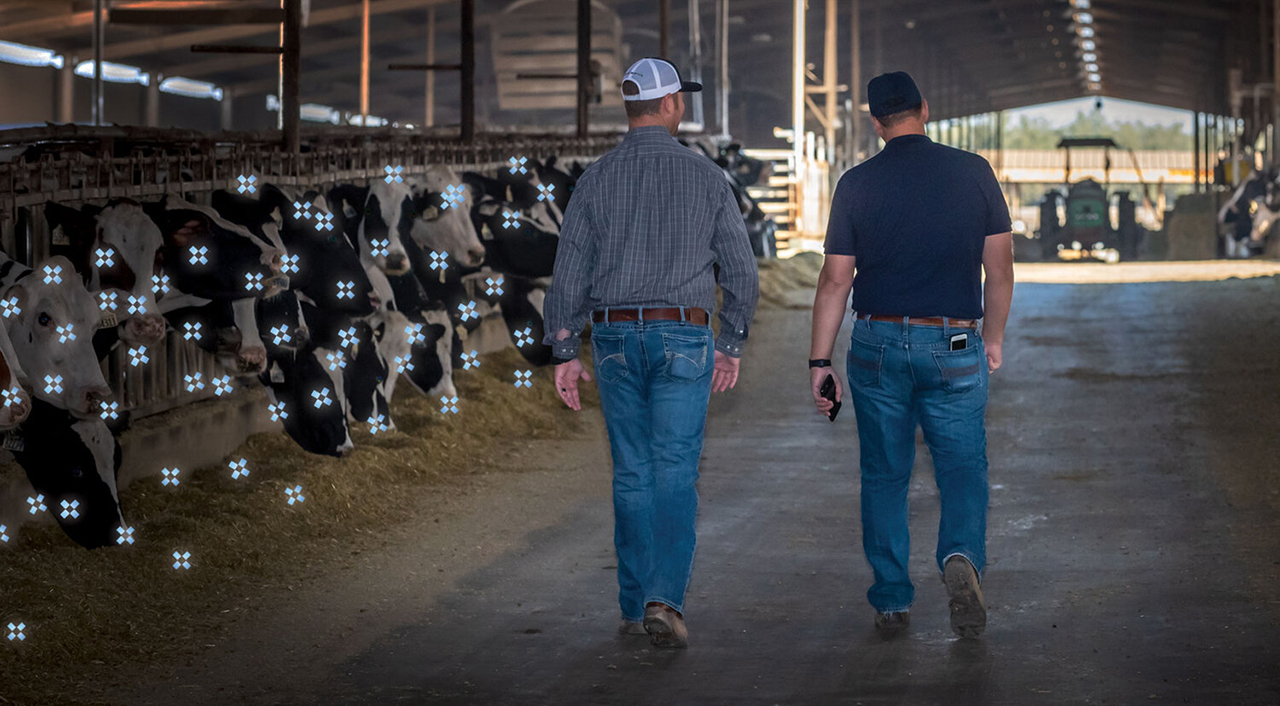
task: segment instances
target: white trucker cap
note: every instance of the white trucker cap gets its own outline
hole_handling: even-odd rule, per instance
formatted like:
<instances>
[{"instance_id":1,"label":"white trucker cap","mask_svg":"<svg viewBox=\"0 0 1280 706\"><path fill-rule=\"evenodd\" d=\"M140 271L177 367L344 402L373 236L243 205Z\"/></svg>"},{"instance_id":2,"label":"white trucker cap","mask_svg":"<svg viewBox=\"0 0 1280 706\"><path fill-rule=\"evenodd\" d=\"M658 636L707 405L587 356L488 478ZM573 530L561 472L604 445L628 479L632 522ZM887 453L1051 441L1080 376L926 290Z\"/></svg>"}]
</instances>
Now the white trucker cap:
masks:
<instances>
[{"instance_id":1,"label":"white trucker cap","mask_svg":"<svg viewBox=\"0 0 1280 706\"><path fill-rule=\"evenodd\" d=\"M675 66L666 60L654 57L645 57L635 62L623 76L623 82L631 81L637 85L639 92L634 95L623 94L623 100L651 100L676 92L697 92L702 90L701 83L682 80Z\"/></svg>"}]
</instances>

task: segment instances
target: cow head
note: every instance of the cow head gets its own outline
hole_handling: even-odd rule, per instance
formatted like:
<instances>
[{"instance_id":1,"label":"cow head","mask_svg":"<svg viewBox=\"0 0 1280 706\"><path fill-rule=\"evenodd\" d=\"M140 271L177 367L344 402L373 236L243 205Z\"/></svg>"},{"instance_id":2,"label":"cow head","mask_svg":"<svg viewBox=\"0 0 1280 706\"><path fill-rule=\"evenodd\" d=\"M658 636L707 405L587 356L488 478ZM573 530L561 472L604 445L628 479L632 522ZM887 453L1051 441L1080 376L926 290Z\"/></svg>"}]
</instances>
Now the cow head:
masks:
<instances>
[{"instance_id":1,"label":"cow head","mask_svg":"<svg viewBox=\"0 0 1280 706\"><path fill-rule=\"evenodd\" d=\"M388 183L378 179L370 187L359 218L357 241L361 259L366 265L372 263L388 275L406 274L411 267L401 239L409 237L413 223L412 196L407 186L397 182Z\"/></svg>"},{"instance_id":2,"label":"cow head","mask_svg":"<svg viewBox=\"0 0 1280 706\"><path fill-rule=\"evenodd\" d=\"M74 542L88 549L116 544L123 521L116 481L121 461L121 451L118 442L101 419L76 419L63 410L40 399L35 399L30 417L20 427L21 448L12 452L23 468L34 489L45 496L45 502L61 527Z\"/></svg>"},{"instance_id":3,"label":"cow head","mask_svg":"<svg viewBox=\"0 0 1280 706\"><path fill-rule=\"evenodd\" d=\"M418 245L426 251L446 252L458 263L465 267L479 267L485 259L485 249L468 214L468 206L472 204L472 190L448 165L431 165L421 179L410 180L410 189L412 193L414 218L411 234ZM461 185L463 196L461 202L456 206L446 208L441 195L451 186Z\"/></svg>"},{"instance_id":4,"label":"cow head","mask_svg":"<svg viewBox=\"0 0 1280 706\"><path fill-rule=\"evenodd\" d=\"M312 453L342 457L354 449L347 422L347 408L342 369L331 369L326 355L340 352L309 345L291 361L273 361L271 370L279 370L280 376L273 381L270 370L259 376L274 404L283 404L288 416L281 419L285 430L304 450Z\"/></svg>"},{"instance_id":5,"label":"cow head","mask_svg":"<svg viewBox=\"0 0 1280 706\"><path fill-rule=\"evenodd\" d=\"M411 345L409 363L402 373L416 389L425 395L433 398L439 395L455 396L457 392L452 380L453 348L452 324L448 313L441 307L421 311L418 316L419 320L412 322L422 337L416 341L410 341L406 334L404 341L389 341L388 346L393 350L399 350L406 344ZM387 336L401 336L404 328L388 327ZM390 360L395 361L394 355Z\"/></svg>"},{"instance_id":6,"label":"cow head","mask_svg":"<svg viewBox=\"0 0 1280 706\"><path fill-rule=\"evenodd\" d=\"M93 334L99 322L98 309L93 297L75 275L71 261L56 255L38 264L0 295L17 309L7 320L8 334L21 368L30 376L35 396L84 419L96 415L100 401L110 393L93 347Z\"/></svg>"},{"instance_id":7,"label":"cow head","mask_svg":"<svg viewBox=\"0 0 1280 706\"><path fill-rule=\"evenodd\" d=\"M119 198L103 208L88 205L79 211L52 203L46 205L46 217L55 236L60 231L70 243L68 257L97 301L102 318L119 321L119 338L131 345L157 345L164 336L165 323L158 311L155 294L158 286L154 278L157 254L163 242L159 230L137 202Z\"/></svg>"},{"instance_id":8,"label":"cow head","mask_svg":"<svg viewBox=\"0 0 1280 706\"><path fill-rule=\"evenodd\" d=\"M158 204L147 204L143 208L159 228L164 241L160 259L164 271L177 291L208 299L232 299L244 297L271 297L289 287L289 278L282 272L284 251L275 244L223 218L212 208L189 203L170 194Z\"/></svg>"}]
</instances>

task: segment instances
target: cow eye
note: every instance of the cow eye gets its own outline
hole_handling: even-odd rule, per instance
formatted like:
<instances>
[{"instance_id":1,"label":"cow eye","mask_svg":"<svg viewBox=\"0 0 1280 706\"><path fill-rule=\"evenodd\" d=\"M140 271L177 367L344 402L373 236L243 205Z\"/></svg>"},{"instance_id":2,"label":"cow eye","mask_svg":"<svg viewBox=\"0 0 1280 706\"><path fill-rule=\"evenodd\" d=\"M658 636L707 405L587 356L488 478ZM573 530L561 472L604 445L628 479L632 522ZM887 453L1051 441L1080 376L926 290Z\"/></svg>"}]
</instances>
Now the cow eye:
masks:
<instances>
[{"instance_id":1,"label":"cow eye","mask_svg":"<svg viewBox=\"0 0 1280 706\"><path fill-rule=\"evenodd\" d=\"M80 467L76 467L72 469L71 473L74 478L80 478L83 476L83 472Z\"/></svg>"},{"instance_id":2,"label":"cow eye","mask_svg":"<svg viewBox=\"0 0 1280 706\"><path fill-rule=\"evenodd\" d=\"M45 312L41 312L38 318L39 325L46 326L50 323L51 319L50 315Z\"/></svg>"}]
</instances>

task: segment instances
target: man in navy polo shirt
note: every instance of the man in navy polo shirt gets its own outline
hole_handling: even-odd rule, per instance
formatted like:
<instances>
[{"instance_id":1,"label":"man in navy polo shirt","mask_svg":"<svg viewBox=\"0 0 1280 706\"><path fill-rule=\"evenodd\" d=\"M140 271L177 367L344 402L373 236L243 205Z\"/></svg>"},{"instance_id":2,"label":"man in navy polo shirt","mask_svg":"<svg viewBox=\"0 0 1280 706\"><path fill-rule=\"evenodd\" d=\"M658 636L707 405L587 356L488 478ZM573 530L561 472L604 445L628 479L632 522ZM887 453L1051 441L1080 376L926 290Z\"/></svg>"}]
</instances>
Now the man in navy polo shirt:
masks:
<instances>
[{"instance_id":1,"label":"man in navy polo shirt","mask_svg":"<svg viewBox=\"0 0 1280 706\"><path fill-rule=\"evenodd\" d=\"M877 613L875 626L892 634L907 626L915 591L908 574L909 543L907 501L917 425L922 428L934 465L942 505L936 559L948 592L953 632L963 637L977 637L986 625L986 610L978 582L985 564L985 535L988 498L985 417L989 375L1001 366L1003 340L1013 292L1013 258L1009 211L991 166L981 156L932 142L925 132L929 106L908 73L894 72L874 77L867 88L875 132L887 143L881 152L843 174L834 192L825 243L825 258L814 303L811 345L811 388L818 413L827 414L833 405L818 392L831 370L829 359L851 289L854 319L846 365L860 441L862 545L875 577L867 598ZM842 393L838 375L834 375L837 401Z\"/></svg>"}]
</instances>

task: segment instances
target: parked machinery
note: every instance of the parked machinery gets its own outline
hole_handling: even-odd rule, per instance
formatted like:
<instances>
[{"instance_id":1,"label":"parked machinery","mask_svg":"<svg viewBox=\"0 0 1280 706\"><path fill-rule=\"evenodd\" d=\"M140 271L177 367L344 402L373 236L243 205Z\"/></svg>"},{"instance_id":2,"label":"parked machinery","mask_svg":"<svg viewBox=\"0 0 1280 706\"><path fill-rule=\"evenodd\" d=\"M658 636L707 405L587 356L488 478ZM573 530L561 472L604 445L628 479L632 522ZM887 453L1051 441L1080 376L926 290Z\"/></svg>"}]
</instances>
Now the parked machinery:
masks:
<instances>
[{"instance_id":1,"label":"parked machinery","mask_svg":"<svg viewBox=\"0 0 1280 706\"><path fill-rule=\"evenodd\" d=\"M1110 171L1110 149L1118 146L1109 138L1065 138L1057 145L1065 151L1065 195L1056 188L1047 192L1040 204L1040 227L1038 234L1045 259L1057 259L1069 261L1096 260L1110 263L1136 258L1143 234L1136 218L1136 205L1127 192L1118 192L1109 196L1107 187L1090 178L1070 184L1070 149L1082 147L1101 147L1106 150L1104 174ZM1117 227L1112 227L1110 216L1110 200L1116 198ZM1136 157L1129 152L1137 171Z\"/></svg>"}]
</instances>

